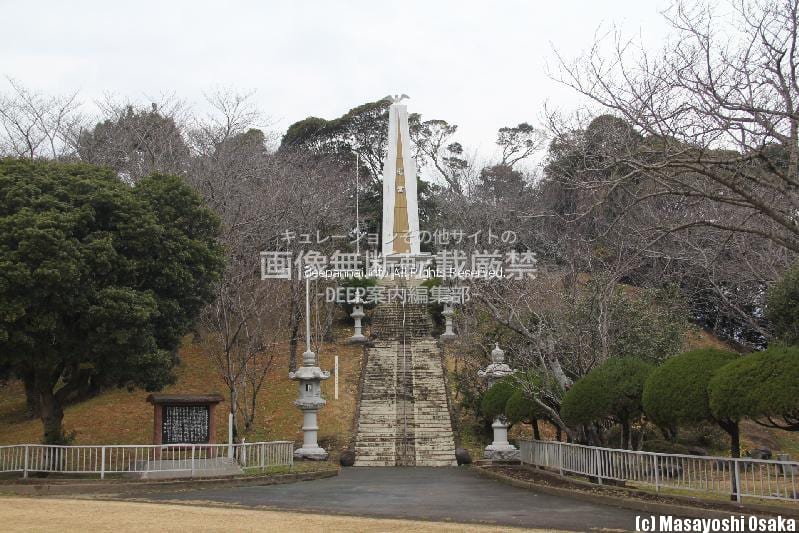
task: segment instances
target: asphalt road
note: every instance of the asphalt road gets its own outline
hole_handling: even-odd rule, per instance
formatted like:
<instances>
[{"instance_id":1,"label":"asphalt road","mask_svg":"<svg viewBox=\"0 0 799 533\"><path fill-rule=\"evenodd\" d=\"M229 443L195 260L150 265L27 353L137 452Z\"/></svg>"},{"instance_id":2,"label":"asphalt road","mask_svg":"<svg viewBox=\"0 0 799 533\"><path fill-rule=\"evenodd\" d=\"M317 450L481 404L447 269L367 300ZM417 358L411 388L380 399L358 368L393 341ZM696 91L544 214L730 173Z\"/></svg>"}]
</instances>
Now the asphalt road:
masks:
<instances>
[{"instance_id":1,"label":"asphalt road","mask_svg":"<svg viewBox=\"0 0 799 533\"><path fill-rule=\"evenodd\" d=\"M181 492L162 492L149 494L146 499L157 501L163 500L230 503L250 507L301 510L362 516L461 522L578 531L605 529L632 531L635 527L636 511L595 504L514 487L483 476L466 468L344 468L338 477L281 485L204 489Z\"/></svg>"}]
</instances>

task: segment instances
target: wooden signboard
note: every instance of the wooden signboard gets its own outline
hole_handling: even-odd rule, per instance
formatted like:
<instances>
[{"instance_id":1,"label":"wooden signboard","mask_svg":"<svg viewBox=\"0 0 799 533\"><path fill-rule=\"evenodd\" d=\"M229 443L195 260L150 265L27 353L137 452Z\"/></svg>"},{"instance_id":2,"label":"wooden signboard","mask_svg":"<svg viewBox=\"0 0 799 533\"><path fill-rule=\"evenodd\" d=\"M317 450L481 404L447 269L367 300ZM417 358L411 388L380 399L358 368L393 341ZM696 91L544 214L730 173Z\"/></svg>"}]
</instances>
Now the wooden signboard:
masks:
<instances>
[{"instance_id":1,"label":"wooden signboard","mask_svg":"<svg viewBox=\"0 0 799 533\"><path fill-rule=\"evenodd\" d=\"M224 399L218 394L202 395L150 394L146 400L154 405L154 423L153 440L154 444L215 444L216 427L214 413L216 405Z\"/></svg>"}]
</instances>

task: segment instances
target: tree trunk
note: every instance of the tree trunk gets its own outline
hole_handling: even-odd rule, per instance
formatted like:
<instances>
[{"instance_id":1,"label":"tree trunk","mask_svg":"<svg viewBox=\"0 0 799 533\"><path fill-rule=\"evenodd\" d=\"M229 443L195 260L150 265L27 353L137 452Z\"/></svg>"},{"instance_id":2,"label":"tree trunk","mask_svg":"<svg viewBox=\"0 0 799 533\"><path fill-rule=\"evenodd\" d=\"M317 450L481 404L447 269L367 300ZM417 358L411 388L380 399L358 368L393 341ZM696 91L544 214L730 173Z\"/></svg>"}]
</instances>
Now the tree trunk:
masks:
<instances>
[{"instance_id":1,"label":"tree trunk","mask_svg":"<svg viewBox=\"0 0 799 533\"><path fill-rule=\"evenodd\" d=\"M631 428L629 420L625 419L621 421L621 434L622 432L621 441L622 439L621 448L624 449L631 449L631 438L630 431L631 433Z\"/></svg>"},{"instance_id":2,"label":"tree trunk","mask_svg":"<svg viewBox=\"0 0 799 533\"><path fill-rule=\"evenodd\" d=\"M291 309L290 308L289 330L290 334L289 351L289 371L295 371L297 368L297 355L298 339L300 320L301 316L299 310L299 306L292 290Z\"/></svg>"},{"instance_id":3,"label":"tree trunk","mask_svg":"<svg viewBox=\"0 0 799 533\"><path fill-rule=\"evenodd\" d=\"M740 458L740 432L739 423L736 421L725 421L718 424L730 435L730 453L732 458Z\"/></svg>"},{"instance_id":4,"label":"tree trunk","mask_svg":"<svg viewBox=\"0 0 799 533\"><path fill-rule=\"evenodd\" d=\"M238 401L238 391L234 388L230 388L230 411L229 411L232 416L232 441L235 443L238 439L238 433L236 417Z\"/></svg>"},{"instance_id":5,"label":"tree trunk","mask_svg":"<svg viewBox=\"0 0 799 533\"><path fill-rule=\"evenodd\" d=\"M643 448L644 438L644 434L645 432L643 427L641 427L641 429L637 432L635 440L634 448L633 449L637 451L641 451Z\"/></svg>"},{"instance_id":6,"label":"tree trunk","mask_svg":"<svg viewBox=\"0 0 799 533\"><path fill-rule=\"evenodd\" d=\"M42 421L44 429L44 444L66 444L67 439L65 437L63 427L63 410L61 406L50 388L45 385L38 387L40 399L40 417Z\"/></svg>"},{"instance_id":7,"label":"tree trunk","mask_svg":"<svg viewBox=\"0 0 799 533\"><path fill-rule=\"evenodd\" d=\"M556 426L556 440L559 442L561 442L562 438L562 431L560 427L558 426Z\"/></svg>"},{"instance_id":8,"label":"tree trunk","mask_svg":"<svg viewBox=\"0 0 799 533\"><path fill-rule=\"evenodd\" d=\"M740 433L739 422L737 421L723 420L725 421L717 421L721 428L730 435L730 454L732 458L740 458ZM736 485L736 480L732 476L731 483L732 492L729 498L733 501L736 501L739 489Z\"/></svg>"},{"instance_id":9,"label":"tree trunk","mask_svg":"<svg viewBox=\"0 0 799 533\"><path fill-rule=\"evenodd\" d=\"M595 446L604 447L606 443L605 438L605 434L602 427L599 424L595 423L590 425L587 433L590 440L590 445Z\"/></svg>"},{"instance_id":10,"label":"tree trunk","mask_svg":"<svg viewBox=\"0 0 799 533\"><path fill-rule=\"evenodd\" d=\"M736 458L740 458L740 431L738 423L735 423L731 435L731 453L732 457Z\"/></svg>"},{"instance_id":11,"label":"tree trunk","mask_svg":"<svg viewBox=\"0 0 799 533\"><path fill-rule=\"evenodd\" d=\"M331 301L329 302L325 301L325 321L323 330L323 338L324 342L334 342L333 331L333 321L335 313L335 302Z\"/></svg>"},{"instance_id":12,"label":"tree trunk","mask_svg":"<svg viewBox=\"0 0 799 533\"><path fill-rule=\"evenodd\" d=\"M35 377L32 373L30 374L26 374L23 379L26 399L26 416L30 419L41 418L41 409L39 393L36 388Z\"/></svg>"},{"instance_id":13,"label":"tree trunk","mask_svg":"<svg viewBox=\"0 0 799 533\"><path fill-rule=\"evenodd\" d=\"M533 433L533 437L536 441L541 439L539 426L538 421L535 417L531 421L532 429Z\"/></svg>"},{"instance_id":14,"label":"tree trunk","mask_svg":"<svg viewBox=\"0 0 799 533\"><path fill-rule=\"evenodd\" d=\"M660 427L661 433L667 441L674 443L678 442L677 441L678 435L678 428L675 426L663 426L665 427Z\"/></svg>"},{"instance_id":15,"label":"tree trunk","mask_svg":"<svg viewBox=\"0 0 799 533\"><path fill-rule=\"evenodd\" d=\"M250 391L248 400L249 402L249 408L247 413L245 413L245 431L250 431L254 423L255 414L257 406L257 402L258 388L252 385L252 390ZM246 405L248 401L244 401L244 405Z\"/></svg>"}]
</instances>

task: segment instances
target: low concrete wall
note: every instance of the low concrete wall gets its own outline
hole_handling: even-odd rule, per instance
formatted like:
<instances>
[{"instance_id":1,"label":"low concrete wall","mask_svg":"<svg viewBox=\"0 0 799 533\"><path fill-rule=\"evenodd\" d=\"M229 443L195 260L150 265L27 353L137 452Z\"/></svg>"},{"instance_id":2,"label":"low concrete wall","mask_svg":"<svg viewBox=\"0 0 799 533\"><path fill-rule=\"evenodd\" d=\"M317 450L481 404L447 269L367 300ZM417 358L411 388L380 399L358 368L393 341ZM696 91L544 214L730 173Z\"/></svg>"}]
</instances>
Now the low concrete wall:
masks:
<instances>
[{"instance_id":1,"label":"low concrete wall","mask_svg":"<svg viewBox=\"0 0 799 533\"><path fill-rule=\"evenodd\" d=\"M152 461L140 461L135 464L135 471L123 475L132 479L153 480L184 479L188 478L192 479L218 477L235 477L244 475L244 472L235 458L217 457L209 459L194 460L195 466L193 470L181 470L185 465L185 461L156 460Z\"/></svg>"},{"instance_id":2,"label":"low concrete wall","mask_svg":"<svg viewBox=\"0 0 799 533\"><path fill-rule=\"evenodd\" d=\"M215 487L282 484L326 478L338 475L338 469L333 468L312 472L299 472L293 473L234 477L160 481L152 480L133 481L129 480L59 480L31 479L0 483L0 494L10 494L26 496L70 495L81 494L106 494L180 490L191 490Z\"/></svg>"}]
</instances>

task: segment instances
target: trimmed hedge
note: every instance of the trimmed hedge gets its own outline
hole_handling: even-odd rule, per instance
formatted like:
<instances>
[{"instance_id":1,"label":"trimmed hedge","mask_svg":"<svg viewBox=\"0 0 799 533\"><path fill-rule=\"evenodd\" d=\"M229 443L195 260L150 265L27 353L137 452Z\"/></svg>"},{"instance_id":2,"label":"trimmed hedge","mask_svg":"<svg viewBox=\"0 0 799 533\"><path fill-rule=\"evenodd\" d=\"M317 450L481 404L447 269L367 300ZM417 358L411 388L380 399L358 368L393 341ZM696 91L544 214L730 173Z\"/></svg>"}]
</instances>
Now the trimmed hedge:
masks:
<instances>
[{"instance_id":1,"label":"trimmed hedge","mask_svg":"<svg viewBox=\"0 0 799 533\"><path fill-rule=\"evenodd\" d=\"M662 427L676 426L680 424L699 422L705 420L714 420L708 400L708 384L716 372L724 366L738 359L738 355L734 352L715 349L700 349L682 353L669 359L661 366L653 371L645 383L642 399L643 408L648 418Z\"/></svg>"},{"instance_id":2,"label":"trimmed hedge","mask_svg":"<svg viewBox=\"0 0 799 533\"><path fill-rule=\"evenodd\" d=\"M624 358L611 358L579 380L566 392L561 405L561 416L567 424L574 426L612 417L619 421L628 421L641 415L642 411L641 400L644 384L655 367L639 359L626 357Z\"/></svg>"},{"instance_id":3,"label":"trimmed hedge","mask_svg":"<svg viewBox=\"0 0 799 533\"><path fill-rule=\"evenodd\" d=\"M720 369L710 381L708 389L710 409L716 418L728 418L732 419L751 418L766 426L799 431L799 347L774 346L765 351L754 353L734 361Z\"/></svg>"}]
</instances>

